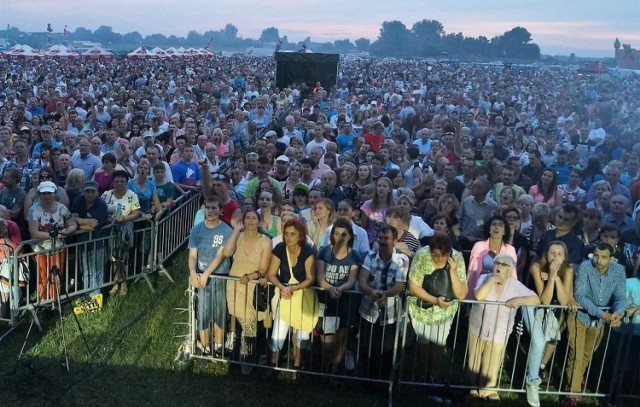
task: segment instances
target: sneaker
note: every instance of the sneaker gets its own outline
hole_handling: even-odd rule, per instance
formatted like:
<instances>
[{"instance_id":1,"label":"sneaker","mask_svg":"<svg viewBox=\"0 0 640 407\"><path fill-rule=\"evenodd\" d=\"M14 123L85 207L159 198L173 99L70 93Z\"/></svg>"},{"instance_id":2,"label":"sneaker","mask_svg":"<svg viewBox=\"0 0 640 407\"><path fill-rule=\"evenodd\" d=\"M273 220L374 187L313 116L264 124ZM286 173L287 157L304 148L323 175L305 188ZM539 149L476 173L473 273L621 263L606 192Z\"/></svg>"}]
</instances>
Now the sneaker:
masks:
<instances>
[{"instance_id":1,"label":"sneaker","mask_svg":"<svg viewBox=\"0 0 640 407\"><path fill-rule=\"evenodd\" d=\"M539 383L535 382L530 383L526 385L526 391L527 401L530 407L538 407L540 406L539 391Z\"/></svg>"},{"instance_id":2,"label":"sneaker","mask_svg":"<svg viewBox=\"0 0 640 407\"><path fill-rule=\"evenodd\" d=\"M224 346L227 351L231 352L234 350L236 341L236 333L235 331L233 332L227 332Z\"/></svg>"},{"instance_id":3,"label":"sneaker","mask_svg":"<svg viewBox=\"0 0 640 407\"><path fill-rule=\"evenodd\" d=\"M221 357L222 356L224 352L224 348L222 344L216 344L214 347L214 354L219 357Z\"/></svg>"}]
</instances>

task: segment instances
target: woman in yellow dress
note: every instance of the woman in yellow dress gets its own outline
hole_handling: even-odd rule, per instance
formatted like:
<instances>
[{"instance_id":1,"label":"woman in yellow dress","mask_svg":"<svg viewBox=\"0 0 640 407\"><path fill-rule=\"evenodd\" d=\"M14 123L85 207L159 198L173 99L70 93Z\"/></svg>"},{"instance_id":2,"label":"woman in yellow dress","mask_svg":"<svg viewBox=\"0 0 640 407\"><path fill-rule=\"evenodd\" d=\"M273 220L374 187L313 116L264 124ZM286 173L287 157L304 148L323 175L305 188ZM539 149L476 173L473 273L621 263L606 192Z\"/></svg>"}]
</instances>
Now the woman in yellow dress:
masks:
<instances>
[{"instance_id":1,"label":"woman in yellow dress","mask_svg":"<svg viewBox=\"0 0 640 407\"><path fill-rule=\"evenodd\" d=\"M230 271L230 276L240 278L240 280L230 280L227 285L227 301L229 313L232 318L231 341L235 341L235 319L242 325L242 334L240 352L241 358L249 361L254 355L254 347L258 321L265 320L267 313L256 311L254 295L256 283L248 283L252 280L259 280L258 284L267 284L266 275L272 254L270 238L258 231L260 221L257 212L252 210L246 212L243 216L243 229L237 238L236 248L233 257L233 264ZM249 365L242 365L242 373L247 375L251 371Z\"/></svg>"}]
</instances>

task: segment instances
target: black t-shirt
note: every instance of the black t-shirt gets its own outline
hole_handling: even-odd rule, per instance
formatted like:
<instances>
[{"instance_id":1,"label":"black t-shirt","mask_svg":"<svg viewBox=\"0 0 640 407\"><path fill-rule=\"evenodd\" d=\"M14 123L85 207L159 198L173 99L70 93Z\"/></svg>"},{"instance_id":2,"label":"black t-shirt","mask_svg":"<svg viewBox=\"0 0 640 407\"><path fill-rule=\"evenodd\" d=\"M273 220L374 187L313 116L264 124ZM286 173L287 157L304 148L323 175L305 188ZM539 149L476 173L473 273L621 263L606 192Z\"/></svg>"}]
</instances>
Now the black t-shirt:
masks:
<instances>
[{"instance_id":1,"label":"black t-shirt","mask_svg":"<svg viewBox=\"0 0 640 407\"><path fill-rule=\"evenodd\" d=\"M338 287L345 283L348 280L351 267L355 264L361 264L362 260L359 254L353 250L349 250L348 254L342 259L337 259L333 251L331 246L328 245L321 248L317 258L325 262L325 280L334 287Z\"/></svg>"},{"instance_id":2,"label":"black t-shirt","mask_svg":"<svg viewBox=\"0 0 640 407\"><path fill-rule=\"evenodd\" d=\"M277 257L281 261L278 276L278 280L283 284L289 284L290 276L290 271L286 249L286 244L281 241L273 250L273 255ZM299 283L306 279L305 262L307 258L315 255L315 250L310 245L305 244L301 249L297 262L292 268L294 276Z\"/></svg>"},{"instance_id":3,"label":"black t-shirt","mask_svg":"<svg viewBox=\"0 0 640 407\"><path fill-rule=\"evenodd\" d=\"M584 243L573 231L561 237L556 237L556 230L549 230L543 234L539 241L537 249L538 257L542 255L548 244L553 241L558 240L564 243L567 247L569 254L569 264L579 264L583 261L582 254Z\"/></svg>"}]
</instances>

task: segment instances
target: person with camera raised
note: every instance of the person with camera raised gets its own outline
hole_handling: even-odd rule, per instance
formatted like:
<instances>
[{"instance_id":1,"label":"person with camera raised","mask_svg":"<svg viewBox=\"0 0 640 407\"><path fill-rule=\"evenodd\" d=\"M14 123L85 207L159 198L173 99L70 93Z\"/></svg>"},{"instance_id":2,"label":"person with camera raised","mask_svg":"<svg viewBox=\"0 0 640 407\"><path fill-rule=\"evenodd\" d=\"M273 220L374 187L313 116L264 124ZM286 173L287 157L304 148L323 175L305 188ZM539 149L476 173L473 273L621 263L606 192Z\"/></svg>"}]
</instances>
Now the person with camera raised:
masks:
<instances>
[{"instance_id":1,"label":"person with camera raised","mask_svg":"<svg viewBox=\"0 0 640 407\"><path fill-rule=\"evenodd\" d=\"M36 259L38 271L38 300L45 300L54 298L56 293L60 294L60 280L63 276L65 270L64 263L65 259L64 238L76 231L78 225L71 217L71 213L66 206L55 200L56 185L50 181L44 181L39 184L37 190L41 199L30 208L27 218L31 238L41 240L32 247L37 254ZM60 279L56 281L54 271L54 266L58 269Z\"/></svg>"}]
</instances>

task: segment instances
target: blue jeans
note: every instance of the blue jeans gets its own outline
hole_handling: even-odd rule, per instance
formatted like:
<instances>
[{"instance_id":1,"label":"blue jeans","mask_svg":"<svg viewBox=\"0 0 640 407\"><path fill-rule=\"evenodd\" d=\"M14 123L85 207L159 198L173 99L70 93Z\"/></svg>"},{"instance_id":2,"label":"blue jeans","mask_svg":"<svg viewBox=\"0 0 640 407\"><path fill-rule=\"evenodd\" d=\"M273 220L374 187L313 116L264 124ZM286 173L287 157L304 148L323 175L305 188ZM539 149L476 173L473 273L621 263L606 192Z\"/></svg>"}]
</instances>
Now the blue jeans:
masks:
<instances>
[{"instance_id":1,"label":"blue jeans","mask_svg":"<svg viewBox=\"0 0 640 407\"><path fill-rule=\"evenodd\" d=\"M99 241L94 243L88 242L78 252L80 258L81 266L83 273L83 281L85 289L94 289L87 295L93 296L101 293L101 287L104 283L104 272L106 261L106 249L103 241Z\"/></svg>"},{"instance_id":2,"label":"blue jeans","mask_svg":"<svg viewBox=\"0 0 640 407\"><path fill-rule=\"evenodd\" d=\"M531 337L530 347L528 353L527 368L526 383L530 384L534 382L540 382L539 373L546 343L543 326L544 314L544 309L538 309L533 306L526 306L522 308L523 321Z\"/></svg>"}]
</instances>

